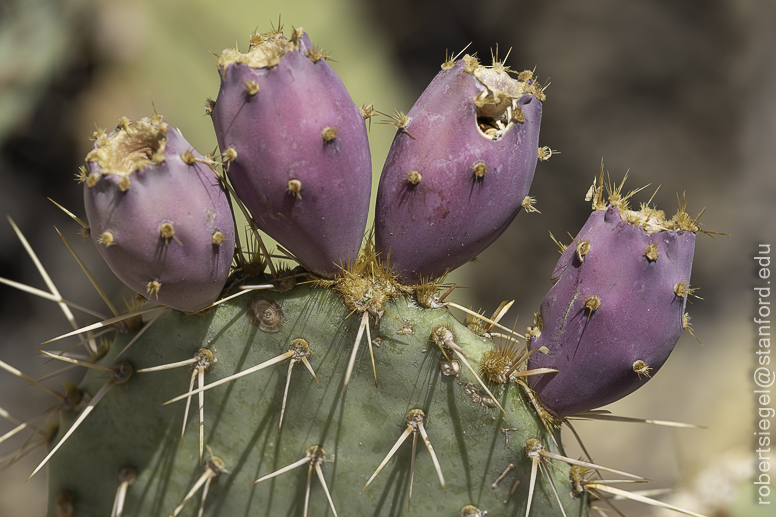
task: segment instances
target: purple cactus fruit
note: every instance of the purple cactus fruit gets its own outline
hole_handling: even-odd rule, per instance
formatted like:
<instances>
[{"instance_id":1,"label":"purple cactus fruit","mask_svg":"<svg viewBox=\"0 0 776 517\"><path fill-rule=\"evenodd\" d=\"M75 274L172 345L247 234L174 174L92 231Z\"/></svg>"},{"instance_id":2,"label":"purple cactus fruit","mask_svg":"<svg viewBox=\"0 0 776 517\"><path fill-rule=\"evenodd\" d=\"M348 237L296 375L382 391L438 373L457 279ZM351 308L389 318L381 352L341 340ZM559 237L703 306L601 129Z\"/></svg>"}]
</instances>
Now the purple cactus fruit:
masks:
<instances>
[{"instance_id":1,"label":"purple cactus fruit","mask_svg":"<svg viewBox=\"0 0 776 517\"><path fill-rule=\"evenodd\" d=\"M124 283L139 294L173 308L188 312L196 312L208 306L217 299L228 277L234 250L234 224L229 201L214 170L190 145L179 132L157 115L135 121L122 118L116 131L98 134L93 149L87 156L83 173L85 204L92 242L111 269Z\"/></svg>"},{"instance_id":2,"label":"purple cactus fruit","mask_svg":"<svg viewBox=\"0 0 776 517\"><path fill-rule=\"evenodd\" d=\"M662 212L645 206L639 211L629 211L622 200L606 206L599 198L597 207L572 243L563 253L552 275L554 285L542 302L537 326L529 330L531 351L542 346L529 359L529 368L555 368L558 372L529 378L533 390L545 408L558 417L564 417L599 407L617 400L636 390L661 368L674 348L683 329L687 297L692 291L689 284L697 226L682 209L672 220L666 220Z\"/></svg>"},{"instance_id":3,"label":"purple cactus fruit","mask_svg":"<svg viewBox=\"0 0 776 517\"><path fill-rule=\"evenodd\" d=\"M514 80L501 62L489 67L481 66L475 58L467 55L459 61L446 63L406 116L397 117L398 131L383 169L377 197L375 238L377 251L389 257L394 272L406 283L417 283L421 278L438 277L474 258L499 237L515 217L525 202L538 159L538 142L544 94L529 72L523 72Z\"/></svg>"},{"instance_id":4,"label":"purple cactus fruit","mask_svg":"<svg viewBox=\"0 0 776 517\"><path fill-rule=\"evenodd\" d=\"M221 87L211 114L221 151L227 162L228 175L238 195L252 213L259 227L292 253L306 268L320 276L330 278L341 272L340 266L355 261L362 243L368 214L371 191L371 159L364 119L340 79L326 61L326 54L311 44L303 29L297 27L289 41L278 31L263 35L252 35L250 50L245 55L227 48L220 57Z\"/></svg>"}]
</instances>

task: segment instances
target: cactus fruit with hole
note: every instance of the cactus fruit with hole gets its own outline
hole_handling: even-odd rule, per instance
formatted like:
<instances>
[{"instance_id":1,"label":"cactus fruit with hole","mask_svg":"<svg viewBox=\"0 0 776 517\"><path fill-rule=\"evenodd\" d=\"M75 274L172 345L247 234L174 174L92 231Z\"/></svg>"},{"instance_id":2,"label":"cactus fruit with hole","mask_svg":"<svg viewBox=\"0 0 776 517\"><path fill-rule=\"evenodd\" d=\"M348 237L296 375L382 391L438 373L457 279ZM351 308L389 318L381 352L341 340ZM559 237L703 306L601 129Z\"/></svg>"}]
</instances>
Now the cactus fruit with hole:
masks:
<instances>
[{"instance_id":1,"label":"cactus fruit with hole","mask_svg":"<svg viewBox=\"0 0 776 517\"><path fill-rule=\"evenodd\" d=\"M84 196L90 236L98 251L114 273L128 286L141 295L182 311L195 312L208 306L218 298L229 274L233 255L235 226L229 202L220 181L211 164L189 145L180 133L158 115L133 121L123 118L112 133L97 132L93 149L88 155L80 179L84 184Z\"/></svg>"},{"instance_id":2,"label":"cactus fruit with hole","mask_svg":"<svg viewBox=\"0 0 776 517\"><path fill-rule=\"evenodd\" d=\"M416 258L422 238L402 244L387 237L384 229L413 221L389 206L389 186L378 204L378 250L370 241L359 251L363 230L362 209L341 210L355 221L329 225L315 219L332 216L332 203L368 204L368 181L362 177L364 127L351 124L352 102L327 68L320 83L307 76L316 50L300 30L287 41L279 31L254 36L252 50L245 56L227 52L220 59L224 82L213 114L226 170L234 183L257 184L236 189L260 225L281 213L279 227L290 230L289 250L300 261L297 268L262 271L272 258L246 257L238 245L229 286L218 301L195 315L163 308L138 331L120 332L102 358L91 348L91 362L47 352L49 356L89 367L82 384L63 397L59 429L34 474L48 463L50 515L162 516L197 515L322 515L535 516L588 516L591 499L608 489L607 484L573 476L571 465L639 477L565 456L555 419L548 419L523 377L566 374L541 365L527 370L530 354L518 335L499 323L511 304L503 304L490 319L470 311L465 326L450 311L467 309L446 301L451 292L438 277L490 244L513 218L526 194L538 153L538 126L543 96L531 76L510 80L502 63L483 69L470 57L444 64L444 79L463 87L456 95L463 112L427 92L418 105L450 115L475 142L449 147L459 155L452 170L470 175L452 190L460 199L448 205L448 218L437 214L420 222L430 239L453 240L464 252L442 246ZM129 148L129 172L114 178L94 169L84 176L91 227L102 233L117 214L91 198L102 184L116 185L113 199L126 200L144 180L140 172L172 162L171 150L182 154L177 135L158 117L134 123L122 122L122 145ZM674 254L672 240L688 240L694 231L640 235L665 218L610 208L586 227L610 240L624 239L628 252L639 242L647 264L630 267L639 271ZM310 101L278 75L295 76L307 92L324 87L322 105L277 103L275 109L291 109L307 138L325 120L337 120L333 140L309 144L264 132L274 106L249 97L269 93L280 99ZM401 178L400 168L427 155L412 146L433 136L434 127L420 124L402 127L383 175L386 184ZM175 215L175 234L153 227L162 254L189 247L190 238L179 230ZM579 246L563 255L558 285L584 260L597 256ZM429 180L428 199L445 191L443 169L419 171L415 184ZM691 249L681 248L681 264L654 274L688 281ZM123 226L115 242L139 242L149 223ZM142 266L107 259L112 268L150 274L155 261ZM100 153L110 136L101 136L89 162L104 167ZM620 213L637 218L642 227L621 227ZM151 141L129 138L135 129L148 126ZM339 179L352 190L328 190L320 185ZM208 169L198 180L221 188L218 178ZM210 205L200 200L189 202L192 213L204 212ZM623 235L599 231L600 224L616 225ZM165 281L158 300L173 308L192 310L163 298ZM213 294L197 299L197 309L212 303ZM681 316L660 312L658 323ZM471 194L476 203L469 207L459 197ZM673 300L674 312L684 309L684 300ZM488 166L477 176L477 156ZM648 359L643 374L658 366ZM102 207L93 220L91 203ZM335 241L330 249L320 249L329 238ZM190 151L194 165L205 161Z\"/></svg>"},{"instance_id":3,"label":"cactus fruit with hole","mask_svg":"<svg viewBox=\"0 0 776 517\"><path fill-rule=\"evenodd\" d=\"M375 238L377 251L390 257L390 264L401 280L412 283L424 278L434 278L460 266L477 256L503 233L523 206L531 206L528 195L538 158L538 142L544 94L530 70L511 78L509 68L497 61L490 67L482 66L476 58L466 54L462 59L447 61L407 115L398 114L394 121L399 128L383 169L377 197Z\"/></svg>"}]
</instances>

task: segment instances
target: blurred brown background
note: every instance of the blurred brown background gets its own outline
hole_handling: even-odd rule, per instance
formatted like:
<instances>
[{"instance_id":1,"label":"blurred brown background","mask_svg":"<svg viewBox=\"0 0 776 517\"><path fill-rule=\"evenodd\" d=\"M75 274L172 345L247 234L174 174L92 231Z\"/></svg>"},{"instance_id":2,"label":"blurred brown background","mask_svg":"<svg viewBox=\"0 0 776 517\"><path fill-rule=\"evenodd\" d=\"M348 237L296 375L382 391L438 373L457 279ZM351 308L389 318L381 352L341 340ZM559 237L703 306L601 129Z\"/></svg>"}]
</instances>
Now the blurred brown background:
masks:
<instances>
[{"instance_id":1,"label":"blurred brown background","mask_svg":"<svg viewBox=\"0 0 776 517\"><path fill-rule=\"evenodd\" d=\"M51 227L60 227L107 291L121 300L121 288L91 248L76 235L77 227L45 198L51 197L83 217L80 187L72 180L90 146L88 138L95 126L112 128L121 115L136 118L151 114L151 103L204 154L217 146L202 104L219 91L213 53L236 44L245 50L250 32L268 30L281 13L284 25L304 25L317 45L333 52L334 65L357 104L373 101L379 111L408 110L439 68L446 54L466 47L486 61L495 45L513 69L535 68L541 80L550 79L540 142L562 152L538 166L532 190L542 214L522 214L496 244L452 278L468 288L457 291L457 301L492 311L502 299L515 299L522 329L550 287L549 275L559 255L547 231L567 243L586 220L590 208L583 198L602 162L617 182L628 169L630 188L653 184L637 201L644 201L661 184L655 203L670 213L676 209L676 193L686 192L690 209L709 208L702 220L707 230L729 233L732 237L698 238L692 283L701 297L689 309L700 344L683 335L671 360L645 388L607 409L621 415L689 422L710 427L706 430L677 430L632 424L580 423L576 426L597 462L650 476L655 487L677 486L694 510L717 516L756 514L743 508L754 494L731 489L752 473L755 463L754 355L755 271L753 257L758 243L776 244L776 2L752 0L671 1L641 0L435 2L427 0L297 2L221 0L123 0L0 0L0 209L17 221L65 297L96 309L101 303ZM34 356L34 346L69 329L57 306L3 286L0 291L0 358L37 377L54 368ZM0 515L44 515L45 475L23 482L42 456L37 455L0 476ZM25 420L54 403L47 396L0 371L0 407ZM8 224L0 225L0 276L45 287ZM376 179L393 136L390 126L372 124L371 136ZM628 516L652 515L653 511L638 505L622 504ZM0 435L14 426L0 420Z\"/></svg>"}]
</instances>

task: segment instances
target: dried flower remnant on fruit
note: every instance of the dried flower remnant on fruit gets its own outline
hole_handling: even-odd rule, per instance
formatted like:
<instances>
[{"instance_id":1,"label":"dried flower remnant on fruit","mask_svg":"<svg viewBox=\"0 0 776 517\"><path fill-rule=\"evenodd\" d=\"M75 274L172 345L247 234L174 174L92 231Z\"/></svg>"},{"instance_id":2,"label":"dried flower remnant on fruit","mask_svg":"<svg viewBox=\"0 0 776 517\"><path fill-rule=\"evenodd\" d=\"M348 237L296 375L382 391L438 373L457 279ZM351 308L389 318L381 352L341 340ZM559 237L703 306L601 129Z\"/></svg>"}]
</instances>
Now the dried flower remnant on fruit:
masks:
<instances>
[{"instance_id":1,"label":"dried flower remnant on fruit","mask_svg":"<svg viewBox=\"0 0 776 517\"><path fill-rule=\"evenodd\" d=\"M86 157L86 162L93 162L99 165L99 171L92 170L91 174L108 175L116 175L126 178L134 172L142 170L149 165L162 163L165 159L164 152L167 141L166 134L170 127L158 116L146 118L130 123L125 117L120 121L119 128L109 136L101 137L96 140L95 147Z\"/></svg>"},{"instance_id":2,"label":"dried flower remnant on fruit","mask_svg":"<svg viewBox=\"0 0 776 517\"><path fill-rule=\"evenodd\" d=\"M604 182L604 171L602 162L599 176L594 181L587 194L585 201L592 201L593 210L604 211L610 206L617 208L620 216L626 223L639 227L648 234L653 234L666 231L672 232L681 231L714 235L719 233L702 230L699 225L699 220L705 212L704 208L694 219L687 210L685 197L679 198L679 207L677 212L671 219L667 219L664 211L656 208L647 203L642 203L638 211L630 208L628 201L633 195L643 190L646 186L632 190L625 194L623 190L625 181L628 177L627 172L620 184L614 184L610 181ZM653 254L648 248L645 253L648 257ZM657 249L653 252L657 256ZM650 258L651 261L657 260Z\"/></svg>"},{"instance_id":3,"label":"dried flower remnant on fruit","mask_svg":"<svg viewBox=\"0 0 776 517\"><path fill-rule=\"evenodd\" d=\"M280 59L289 51L293 50L293 45L289 45L288 40L280 33L261 35L263 34L253 34L250 38L250 47L247 53L243 54L234 49L225 49L218 58L218 68L224 77L228 67L235 64L243 64L253 68L271 68L275 67L280 63Z\"/></svg>"}]
</instances>

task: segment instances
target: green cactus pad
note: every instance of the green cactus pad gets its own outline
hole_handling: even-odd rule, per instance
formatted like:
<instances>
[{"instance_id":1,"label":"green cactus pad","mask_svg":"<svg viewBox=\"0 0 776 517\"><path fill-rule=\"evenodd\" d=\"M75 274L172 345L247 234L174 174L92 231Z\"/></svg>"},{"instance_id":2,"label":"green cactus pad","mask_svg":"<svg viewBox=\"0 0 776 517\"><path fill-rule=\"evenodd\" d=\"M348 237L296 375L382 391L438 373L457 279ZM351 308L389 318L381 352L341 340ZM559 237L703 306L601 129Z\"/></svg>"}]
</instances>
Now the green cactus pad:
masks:
<instances>
[{"instance_id":1,"label":"green cactus pad","mask_svg":"<svg viewBox=\"0 0 776 517\"><path fill-rule=\"evenodd\" d=\"M492 341L478 336L456 321L447 309L423 309L410 297L393 298L379 324L370 319L378 389L375 385L366 337L361 346L347 391L342 392L345 372L361 319L359 314L349 314L333 290L300 285L283 294L256 290L199 316L167 310L121 358L137 370L192 358L201 347L213 351L218 363L204 375L206 385L288 352L291 341L305 339L318 383L300 361L292 370L282 428L278 436L278 424L290 359L204 392L204 442L223 463L224 472L212 479L204 508L205 516L303 515L308 471L312 472L308 516L333 515L317 474L306 464L255 485L250 483L304 458L308 448L318 445L325 450L324 461L319 464L339 516L397 516L401 515L456 516L478 509L490 516L525 516L532 462L524 451L527 439L538 438L550 450L560 453L518 384L488 386L508 414L491 405L475 377L463 366L458 377L442 374L439 361L445 357L429 336L441 325L452 331L458 344L471 356L470 364L494 347ZM197 394L193 396L187 427L181 443L180 436L185 400L162 406L164 402L187 392L192 369L183 367L155 372L136 372L129 381L113 386L80 427L52 458L49 471L49 507L55 516L57 498L68 491L77 517L110 515L122 468L133 467L138 474L127 493L123 516L170 516L205 471L210 457L207 452L200 467ZM428 416L424 427L437 456L447 486L444 492L422 436L417 443L411 506L408 512L412 434L366 489L360 491L407 427L407 414L419 408ZM587 516L587 501L570 497L569 466L555 461L549 470L568 516ZM533 517L561 515L549 481L538 473L531 511ZM91 369L80 387L94 396L108 380L108 373ZM101 363L108 366L133 336L120 336ZM202 488L185 505L180 515L197 515ZM246 315L255 306L272 307L261 324ZM75 418L71 412L62 420L56 444ZM511 462L517 465L492 489L491 485ZM279 307L283 318L274 318ZM510 496L517 479L522 481Z\"/></svg>"}]
</instances>

